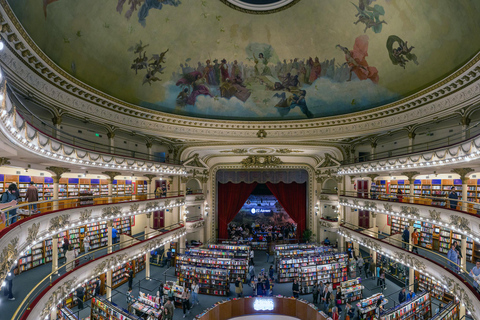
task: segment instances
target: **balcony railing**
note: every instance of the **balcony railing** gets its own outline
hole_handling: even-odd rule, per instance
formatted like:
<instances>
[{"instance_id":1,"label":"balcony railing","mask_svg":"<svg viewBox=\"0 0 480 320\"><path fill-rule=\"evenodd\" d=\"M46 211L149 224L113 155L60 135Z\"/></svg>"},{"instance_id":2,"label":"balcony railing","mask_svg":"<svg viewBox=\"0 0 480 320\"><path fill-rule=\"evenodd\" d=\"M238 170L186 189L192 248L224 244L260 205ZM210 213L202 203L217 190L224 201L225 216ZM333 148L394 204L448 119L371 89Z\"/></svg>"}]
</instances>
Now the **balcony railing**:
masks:
<instances>
[{"instance_id":1,"label":"balcony railing","mask_svg":"<svg viewBox=\"0 0 480 320\"><path fill-rule=\"evenodd\" d=\"M51 136L40 129L41 128L48 128L48 130L60 139L63 143L89 150L114 155L121 156L150 161L158 162L168 164L174 164L179 165L183 163L180 161L162 158L143 152L135 151L102 143L98 141L94 141L79 137L57 128L40 118L25 105L22 100L12 88L7 84L7 94L12 98L12 102L15 106L18 113L28 124L47 136Z\"/></svg>"},{"instance_id":2,"label":"balcony railing","mask_svg":"<svg viewBox=\"0 0 480 320\"><path fill-rule=\"evenodd\" d=\"M125 256L125 260L119 261L115 260L115 263L107 263L104 269L98 270L98 274L93 275L93 279L101 274L113 269L121 264L134 259L146 253L142 252L147 244L153 244L149 250L153 250L155 245L159 244L159 238L163 239L160 246L166 243L165 236L176 230L182 229L185 226L181 220L179 223L163 228L161 233L154 231L150 234L143 234L113 245L90 251L87 253L77 257L71 262L62 265L47 275L39 282L35 286L25 297L12 318L12 320L16 320L20 319L24 320L29 318L30 310L32 310L40 297L47 294L51 287L58 283L64 277L75 271L104 257L133 248L139 253L135 255ZM79 283L75 283L71 289L71 292L62 292L55 297L51 308L54 308L63 299L65 294L69 294L83 283L92 279L78 279ZM38 313L34 318L41 319ZM108 253L104 255L106 248Z\"/></svg>"}]
</instances>

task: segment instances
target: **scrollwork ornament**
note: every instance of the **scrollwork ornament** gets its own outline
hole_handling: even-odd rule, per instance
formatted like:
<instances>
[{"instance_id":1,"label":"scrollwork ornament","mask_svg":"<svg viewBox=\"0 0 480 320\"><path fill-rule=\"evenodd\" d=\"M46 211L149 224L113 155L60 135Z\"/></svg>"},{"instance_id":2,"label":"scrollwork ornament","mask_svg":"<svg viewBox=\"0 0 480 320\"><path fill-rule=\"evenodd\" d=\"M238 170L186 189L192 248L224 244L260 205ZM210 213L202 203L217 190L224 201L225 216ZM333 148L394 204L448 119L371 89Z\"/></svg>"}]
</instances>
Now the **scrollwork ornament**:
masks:
<instances>
[{"instance_id":1,"label":"scrollwork ornament","mask_svg":"<svg viewBox=\"0 0 480 320\"><path fill-rule=\"evenodd\" d=\"M456 215L451 215L450 218L451 224L455 226L459 229L463 231L467 231L467 232L471 231L471 230L469 226L469 222L465 217L461 217Z\"/></svg>"},{"instance_id":2,"label":"scrollwork ornament","mask_svg":"<svg viewBox=\"0 0 480 320\"><path fill-rule=\"evenodd\" d=\"M130 205L130 209L129 209L131 213L133 213L137 211L139 209L140 205L137 203L132 204Z\"/></svg>"},{"instance_id":3,"label":"scrollwork ornament","mask_svg":"<svg viewBox=\"0 0 480 320\"><path fill-rule=\"evenodd\" d=\"M319 219L318 222L319 220L319 225L320 227L329 228L333 228L333 225L330 223L326 221Z\"/></svg>"},{"instance_id":4,"label":"scrollwork ornament","mask_svg":"<svg viewBox=\"0 0 480 320\"><path fill-rule=\"evenodd\" d=\"M87 209L83 210L80 214L80 221L83 222L84 222L90 219L92 214L92 209Z\"/></svg>"},{"instance_id":5,"label":"scrollwork ornament","mask_svg":"<svg viewBox=\"0 0 480 320\"><path fill-rule=\"evenodd\" d=\"M393 206L392 204L384 203L383 205L385 210L387 211L391 211L393 210Z\"/></svg>"},{"instance_id":6,"label":"scrollwork ornament","mask_svg":"<svg viewBox=\"0 0 480 320\"><path fill-rule=\"evenodd\" d=\"M353 199L353 205L358 206L359 204L359 200L355 199Z\"/></svg>"},{"instance_id":7,"label":"scrollwork ornament","mask_svg":"<svg viewBox=\"0 0 480 320\"><path fill-rule=\"evenodd\" d=\"M39 230L40 224L41 223L33 223L33 225L29 228L28 229L26 241L26 243L30 244L34 242L35 241Z\"/></svg>"},{"instance_id":8,"label":"scrollwork ornament","mask_svg":"<svg viewBox=\"0 0 480 320\"><path fill-rule=\"evenodd\" d=\"M329 200L329 197L326 195L320 195L319 199L322 200Z\"/></svg>"},{"instance_id":9,"label":"scrollwork ornament","mask_svg":"<svg viewBox=\"0 0 480 320\"><path fill-rule=\"evenodd\" d=\"M102 209L102 218L111 218L113 217L121 214L121 208L117 206L111 206Z\"/></svg>"},{"instance_id":10,"label":"scrollwork ornament","mask_svg":"<svg viewBox=\"0 0 480 320\"><path fill-rule=\"evenodd\" d=\"M437 211L435 209L433 210L429 210L430 218L436 222L442 222L441 215L441 213Z\"/></svg>"},{"instance_id":11,"label":"scrollwork ornament","mask_svg":"<svg viewBox=\"0 0 480 320\"><path fill-rule=\"evenodd\" d=\"M170 205L171 201L170 200L166 200L164 203L164 206L167 207Z\"/></svg>"},{"instance_id":12,"label":"scrollwork ornament","mask_svg":"<svg viewBox=\"0 0 480 320\"><path fill-rule=\"evenodd\" d=\"M52 231L65 228L70 222L69 220L71 215L65 214L58 216L51 219L50 222L49 231Z\"/></svg>"},{"instance_id":13,"label":"scrollwork ornament","mask_svg":"<svg viewBox=\"0 0 480 320\"><path fill-rule=\"evenodd\" d=\"M3 283L7 275L8 271L10 271L18 254L18 245L19 239L20 238L16 237L10 241L7 246L4 247L1 254L0 255L0 283Z\"/></svg>"}]
</instances>

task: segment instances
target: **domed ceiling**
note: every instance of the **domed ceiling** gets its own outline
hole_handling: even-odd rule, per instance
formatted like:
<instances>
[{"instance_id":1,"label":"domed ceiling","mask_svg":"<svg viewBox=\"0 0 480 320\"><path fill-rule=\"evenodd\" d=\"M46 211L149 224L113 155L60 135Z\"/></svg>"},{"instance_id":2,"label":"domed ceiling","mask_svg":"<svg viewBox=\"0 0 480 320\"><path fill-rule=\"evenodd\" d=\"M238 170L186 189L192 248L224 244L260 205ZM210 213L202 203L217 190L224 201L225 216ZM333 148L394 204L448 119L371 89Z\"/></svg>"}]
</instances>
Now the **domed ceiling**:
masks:
<instances>
[{"instance_id":1,"label":"domed ceiling","mask_svg":"<svg viewBox=\"0 0 480 320\"><path fill-rule=\"evenodd\" d=\"M169 113L203 118L253 121L306 119L346 114L378 107L408 96L449 75L475 55L480 47L480 1L474 0L173 0L8 0L15 15L36 44L60 67L74 77L99 90L130 103Z\"/></svg>"}]
</instances>

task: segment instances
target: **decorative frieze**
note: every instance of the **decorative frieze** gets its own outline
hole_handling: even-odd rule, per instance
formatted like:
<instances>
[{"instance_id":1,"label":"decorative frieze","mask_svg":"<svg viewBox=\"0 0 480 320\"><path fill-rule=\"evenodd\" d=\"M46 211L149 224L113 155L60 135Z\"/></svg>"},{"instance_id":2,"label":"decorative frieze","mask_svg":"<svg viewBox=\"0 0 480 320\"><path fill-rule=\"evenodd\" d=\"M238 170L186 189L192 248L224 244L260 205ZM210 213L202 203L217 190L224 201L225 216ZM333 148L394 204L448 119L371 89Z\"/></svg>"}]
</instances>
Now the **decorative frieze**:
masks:
<instances>
[{"instance_id":1,"label":"decorative frieze","mask_svg":"<svg viewBox=\"0 0 480 320\"><path fill-rule=\"evenodd\" d=\"M49 225L49 231L53 231L59 229L63 229L68 225L70 224L70 215L66 214L62 214L64 215L57 216L51 219Z\"/></svg>"},{"instance_id":2,"label":"decorative frieze","mask_svg":"<svg viewBox=\"0 0 480 320\"><path fill-rule=\"evenodd\" d=\"M320 227L329 228L333 228L333 225L329 222L325 221L321 219L318 220L319 224Z\"/></svg>"},{"instance_id":3,"label":"decorative frieze","mask_svg":"<svg viewBox=\"0 0 480 320\"><path fill-rule=\"evenodd\" d=\"M26 242L27 244L31 244L32 243L36 240L40 226L40 223L33 223L31 227L28 228Z\"/></svg>"},{"instance_id":4,"label":"decorative frieze","mask_svg":"<svg viewBox=\"0 0 480 320\"><path fill-rule=\"evenodd\" d=\"M424 263L415 257L408 253L400 251L395 251L394 254L395 258L402 261L404 264L409 265L419 270L424 271L426 270L426 267Z\"/></svg>"},{"instance_id":5,"label":"decorative frieze","mask_svg":"<svg viewBox=\"0 0 480 320\"><path fill-rule=\"evenodd\" d=\"M121 214L121 207L117 206L111 206L102 209L102 216L101 214L102 219L113 218L116 216Z\"/></svg>"},{"instance_id":6,"label":"decorative frieze","mask_svg":"<svg viewBox=\"0 0 480 320\"><path fill-rule=\"evenodd\" d=\"M83 210L80 214L80 220L81 222L85 222L89 220L91 217L92 213L92 209L87 209Z\"/></svg>"},{"instance_id":7,"label":"decorative frieze","mask_svg":"<svg viewBox=\"0 0 480 320\"><path fill-rule=\"evenodd\" d=\"M450 217L449 215L450 221L450 223L458 229L459 229L466 232L470 232L471 230L469 226L469 222L465 217L461 217L456 215L451 215Z\"/></svg>"}]
</instances>

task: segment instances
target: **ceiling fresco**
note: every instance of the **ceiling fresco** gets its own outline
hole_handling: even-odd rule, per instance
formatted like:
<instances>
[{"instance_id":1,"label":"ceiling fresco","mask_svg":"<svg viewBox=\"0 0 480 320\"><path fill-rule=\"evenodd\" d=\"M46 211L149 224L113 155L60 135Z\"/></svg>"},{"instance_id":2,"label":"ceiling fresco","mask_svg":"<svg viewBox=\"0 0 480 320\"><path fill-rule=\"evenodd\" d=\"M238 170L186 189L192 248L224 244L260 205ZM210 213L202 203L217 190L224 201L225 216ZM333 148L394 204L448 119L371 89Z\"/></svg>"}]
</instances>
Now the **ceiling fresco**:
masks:
<instances>
[{"instance_id":1,"label":"ceiling fresco","mask_svg":"<svg viewBox=\"0 0 480 320\"><path fill-rule=\"evenodd\" d=\"M58 66L74 77L99 90L124 101L154 110L180 115L204 118L248 121L295 120L340 115L375 108L408 96L451 74L475 55L480 47L479 0L191 0L8 0L12 10L31 38Z\"/></svg>"}]
</instances>

